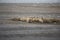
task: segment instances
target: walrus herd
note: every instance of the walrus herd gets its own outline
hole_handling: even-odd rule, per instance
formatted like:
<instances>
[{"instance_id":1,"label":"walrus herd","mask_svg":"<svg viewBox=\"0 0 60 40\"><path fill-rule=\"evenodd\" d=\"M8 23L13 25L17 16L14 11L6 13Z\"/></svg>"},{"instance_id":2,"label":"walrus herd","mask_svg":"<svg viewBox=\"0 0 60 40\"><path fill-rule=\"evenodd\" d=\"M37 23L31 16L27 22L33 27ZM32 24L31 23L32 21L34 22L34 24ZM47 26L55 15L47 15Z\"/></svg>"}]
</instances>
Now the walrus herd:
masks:
<instances>
[{"instance_id":1,"label":"walrus herd","mask_svg":"<svg viewBox=\"0 0 60 40\"><path fill-rule=\"evenodd\" d=\"M52 18L46 18L40 17L42 18L38 17L23 17L19 18L12 18L13 21L19 21L31 23L60 23L60 19Z\"/></svg>"}]
</instances>

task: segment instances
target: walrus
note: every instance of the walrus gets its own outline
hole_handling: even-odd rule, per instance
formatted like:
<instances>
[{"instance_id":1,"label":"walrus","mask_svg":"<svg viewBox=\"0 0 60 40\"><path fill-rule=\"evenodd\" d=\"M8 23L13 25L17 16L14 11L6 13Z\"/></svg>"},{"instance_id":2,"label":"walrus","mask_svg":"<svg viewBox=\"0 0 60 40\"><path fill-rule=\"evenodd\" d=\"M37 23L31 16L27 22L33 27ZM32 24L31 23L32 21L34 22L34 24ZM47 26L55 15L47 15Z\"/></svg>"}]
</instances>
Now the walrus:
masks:
<instances>
[{"instance_id":1,"label":"walrus","mask_svg":"<svg viewBox=\"0 0 60 40\"><path fill-rule=\"evenodd\" d=\"M17 21L21 21L20 18L13 18L10 20Z\"/></svg>"},{"instance_id":2,"label":"walrus","mask_svg":"<svg viewBox=\"0 0 60 40\"><path fill-rule=\"evenodd\" d=\"M59 23L60 21L60 19L50 18L46 18L40 17L42 18L36 17L23 17L19 18L14 18L11 20L16 21L21 21L31 23Z\"/></svg>"},{"instance_id":3,"label":"walrus","mask_svg":"<svg viewBox=\"0 0 60 40\"><path fill-rule=\"evenodd\" d=\"M28 17L23 17L19 20L26 22L32 22L32 18Z\"/></svg>"}]
</instances>

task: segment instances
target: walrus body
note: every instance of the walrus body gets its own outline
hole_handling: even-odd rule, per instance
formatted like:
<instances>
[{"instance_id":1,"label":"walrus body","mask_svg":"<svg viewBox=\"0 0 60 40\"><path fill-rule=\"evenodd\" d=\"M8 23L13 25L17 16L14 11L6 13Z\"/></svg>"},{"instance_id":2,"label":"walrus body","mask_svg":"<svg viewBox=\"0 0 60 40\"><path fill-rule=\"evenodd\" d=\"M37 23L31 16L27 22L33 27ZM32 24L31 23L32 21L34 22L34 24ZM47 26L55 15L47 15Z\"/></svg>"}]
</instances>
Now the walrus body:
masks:
<instances>
[{"instance_id":1,"label":"walrus body","mask_svg":"<svg viewBox=\"0 0 60 40\"><path fill-rule=\"evenodd\" d=\"M19 20L27 22L34 22L32 23L36 22L37 23L38 22L43 23L43 22L42 18L38 18L32 17L24 17Z\"/></svg>"},{"instance_id":2,"label":"walrus body","mask_svg":"<svg viewBox=\"0 0 60 40\"><path fill-rule=\"evenodd\" d=\"M21 21L28 22L32 22L32 18L26 17L24 17L20 19Z\"/></svg>"}]
</instances>

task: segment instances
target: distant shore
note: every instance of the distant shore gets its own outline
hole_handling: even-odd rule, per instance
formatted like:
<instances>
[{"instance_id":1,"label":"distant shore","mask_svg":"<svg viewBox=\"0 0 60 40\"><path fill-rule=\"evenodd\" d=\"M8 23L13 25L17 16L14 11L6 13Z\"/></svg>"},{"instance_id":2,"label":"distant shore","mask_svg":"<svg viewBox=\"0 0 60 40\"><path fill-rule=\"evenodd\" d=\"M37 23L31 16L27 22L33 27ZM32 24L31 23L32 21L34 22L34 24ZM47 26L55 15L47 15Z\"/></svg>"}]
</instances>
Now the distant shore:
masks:
<instances>
[{"instance_id":1,"label":"distant shore","mask_svg":"<svg viewBox=\"0 0 60 40\"><path fill-rule=\"evenodd\" d=\"M60 3L0 3L0 6L10 6L8 5L12 6L10 5L14 6L12 5L19 6L17 5L22 6L60 6Z\"/></svg>"},{"instance_id":2,"label":"distant shore","mask_svg":"<svg viewBox=\"0 0 60 40\"><path fill-rule=\"evenodd\" d=\"M3 12L13 12L26 13L60 13L60 3L50 3L52 4L48 3L0 3L0 13Z\"/></svg>"}]
</instances>

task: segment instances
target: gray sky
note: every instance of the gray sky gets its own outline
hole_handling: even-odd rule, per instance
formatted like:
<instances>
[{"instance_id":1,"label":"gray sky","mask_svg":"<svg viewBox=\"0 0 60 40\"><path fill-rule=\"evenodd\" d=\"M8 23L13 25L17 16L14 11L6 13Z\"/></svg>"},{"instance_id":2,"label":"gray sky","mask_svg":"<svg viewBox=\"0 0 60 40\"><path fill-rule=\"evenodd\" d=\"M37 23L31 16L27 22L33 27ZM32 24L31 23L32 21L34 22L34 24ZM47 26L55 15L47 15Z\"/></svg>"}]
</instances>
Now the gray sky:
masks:
<instances>
[{"instance_id":1,"label":"gray sky","mask_svg":"<svg viewBox=\"0 0 60 40\"><path fill-rule=\"evenodd\" d=\"M0 0L0 3L60 3L60 0Z\"/></svg>"}]
</instances>

